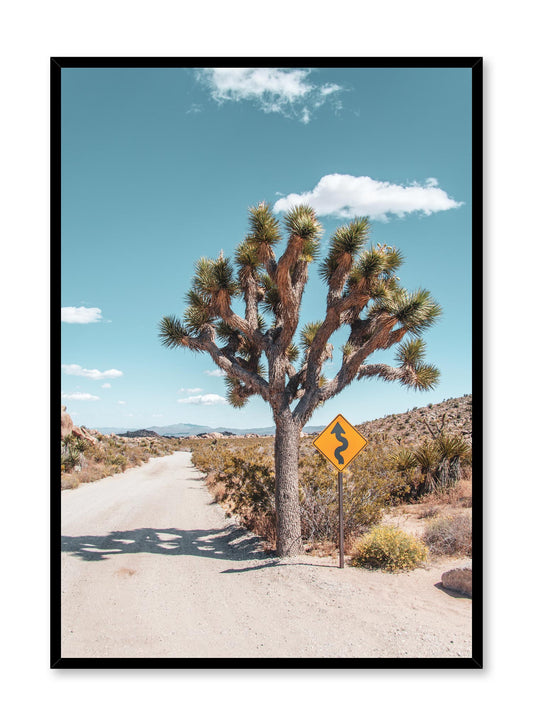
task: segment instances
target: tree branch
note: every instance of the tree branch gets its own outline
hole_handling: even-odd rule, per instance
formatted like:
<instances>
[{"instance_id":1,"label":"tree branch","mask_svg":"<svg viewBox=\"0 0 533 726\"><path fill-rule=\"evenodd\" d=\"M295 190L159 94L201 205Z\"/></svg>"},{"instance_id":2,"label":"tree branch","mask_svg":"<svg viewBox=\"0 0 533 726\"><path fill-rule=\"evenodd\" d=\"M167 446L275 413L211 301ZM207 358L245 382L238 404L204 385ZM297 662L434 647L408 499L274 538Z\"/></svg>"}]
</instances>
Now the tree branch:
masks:
<instances>
[{"instance_id":1,"label":"tree branch","mask_svg":"<svg viewBox=\"0 0 533 726\"><path fill-rule=\"evenodd\" d=\"M372 377L380 377L387 381L393 381L397 380L407 385L416 385L416 372L412 366L406 365L399 367L394 367L384 364L368 364L359 366L357 374L357 379Z\"/></svg>"},{"instance_id":2,"label":"tree branch","mask_svg":"<svg viewBox=\"0 0 533 726\"><path fill-rule=\"evenodd\" d=\"M239 331L247 337L250 342L255 344L260 350L264 350L265 346L264 338L257 326L257 303L255 311L255 326L252 321L241 317L232 310L229 300L223 298L216 307L216 312L219 317L232 328Z\"/></svg>"},{"instance_id":3,"label":"tree branch","mask_svg":"<svg viewBox=\"0 0 533 726\"><path fill-rule=\"evenodd\" d=\"M244 367L245 360L236 357L229 346L222 349L217 346L215 342L215 332L212 326L207 327L198 337L189 337L189 341L194 345L186 345L195 350L202 350L208 352L211 356L215 364L219 367L229 376L239 379L255 393L261 396L265 401L269 402L269 389L268 384L262 376Z\"/></svg>"}]
</instances>

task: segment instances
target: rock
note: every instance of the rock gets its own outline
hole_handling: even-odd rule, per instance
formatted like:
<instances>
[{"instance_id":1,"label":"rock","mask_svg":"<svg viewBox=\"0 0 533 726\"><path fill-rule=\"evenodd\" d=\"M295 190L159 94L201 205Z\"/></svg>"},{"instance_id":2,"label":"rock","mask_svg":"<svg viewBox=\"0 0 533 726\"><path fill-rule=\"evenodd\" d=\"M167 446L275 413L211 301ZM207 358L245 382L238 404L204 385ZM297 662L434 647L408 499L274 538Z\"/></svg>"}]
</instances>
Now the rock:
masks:
<instances>
[{"instance_id":1,"label":"rock","mask_svg":"<svg viewBox=\"0 0 533 726\"><path fill-rule=\"evenodd\" d=\"M140 429L138 430L125 432L122 436L126 438L140 439L141 438L157 438L161 439L163 437L157 433L151 430Z\"/></svg>"},{"instance_id":2,"label":"rock","mask_svg":"<svg viewBox=\"0 0 533 726\"><path fill-rule=\"evenodd\" d=\"M87 440L94 444L98 443L96 438L89 434L85 428L81 427L73 426L72 429L72 434L77 437Z\"/></svg>"},{"instance_id":3,"label":"rock","mask_svg":"<svg viewBox=\"0 0 533 726\"><path fill-rule=\"evenodd\" d=\"M63 439L68 435L72 433L73 427L73 421L69 414L66 413L66 406L62 404L61 409L61 439Z\"/></svg>"},{"instance_id":4,"label":"rock","mask_svg":"<svg viewBox=\"0 0 533 726\"><path fill-rule=\"evenodd\" d=\"M472 570L470 567L466 567L461 569L462 568L453 569L442 574L442 584L445 588L456 591L471 597L472 595Z\"/></svg>"}]
</instances>

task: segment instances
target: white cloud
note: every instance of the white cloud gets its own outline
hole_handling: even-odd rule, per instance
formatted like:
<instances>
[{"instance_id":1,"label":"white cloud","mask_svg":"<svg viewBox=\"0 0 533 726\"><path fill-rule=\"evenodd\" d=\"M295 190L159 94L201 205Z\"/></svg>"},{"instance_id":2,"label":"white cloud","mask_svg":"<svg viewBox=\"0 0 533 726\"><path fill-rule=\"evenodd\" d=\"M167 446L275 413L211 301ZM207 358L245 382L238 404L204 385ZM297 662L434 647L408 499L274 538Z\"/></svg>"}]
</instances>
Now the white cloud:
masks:
<instances>
[{"instance_id":1,"label":"white cloud","mask_svg":"<svg viewBox=\"0 0 533 726\"><path fill-rule=\"evenodd\" d=\"M193 394L202 392L203 388L180 388L178 392L181 393L188 393Z\"/></svg>"},{"instance_id":2,"label":"white cloud","mask_svg":"<svg viewBox=\"0 0 533 726\"><path fill-rule=\"evenodd\" d=\"M122 371L115 369L109 369L105 371L100 371L97 369L86 369L76 364L62 364L61 368L65 374L80 376L96 380L107 378L117 378L123 375Z\"/></svg>"},{"instance_id":3,"label":"white cloud","mask_svg":"<svg viewBox=\"0 0 533 726\"><path fill-rule=\"evenodd\" d=\"M276 201L273 208L276 213L286 211L295 204L310 204L319 215L331 215L343 218L350 218L356 216L367 216L385 222L391 214L400 217L410 213L419 212L428 215L438 211L443 211L461 206L463 202L457 202L448 196L446 192L439 188L437 179L429 177L423 186L415 182L408 185L395 184L385 181L378 181L366 176L357 177L345 174L330 174L322 177L312 191L290 194Z\"/></svg>"},{"instance_id":4,"label":"white cloud","mask_svg":"<svg viewBox=\"0 0 533 726\"><path fill-rule=\"evenodd\" d=\"M343 89L339 85L335 84L326 84L320 88L320 93L323 95L329 95L336 92L337 92Z\"/></svg>"},{"instance_id":5,"label":"white cloud","mask_svg":"<svg viewBox=\"0 0 533 726\"><path fill-rule=\"evenodd\" d=\"M80 307L61 307L61 322L84 324L102 321L102 313L101 309L95 307L93 308L87 308L82 306Z\"/></svg>"},{"instance_id":6,"label":"white cloud","mask_svg":"<svg viewBox=\"0 0 533 726\"><path fill-rule=\"evenodd\" d=\"M194 103L193 103L190 108L186 111L186 114L194 114L201 113L202 109L201 105Z\"/></svg>"},{"instance_id":7,"label":"white cloud","mask_svg":"<svg viewBox=\"0 0 533 726\"><path fill-rule=\"evenodd\" d=\"M217 394L203 394L205 395L190 396L186 398L182 399L178 399L178 403L186 404L205 405L225 404L227 402L225 398Z\"/></svg>"},{"instance_id":8,"label":"white cloud","mask_svg":"<svg viewBox=\"0 0 533 726\"><path fill-rule=\"evenodd\" d=\"M209 376L214 377L223 377L226 375L224 371L218 368L217 368L213 370L205 370L204 373Z\"/></svg>"},{"instance_id":9,"label":"white cloud","mask_svg":"<svg viewBox=\"0 0 533 726\"><path fill-rule=\"evenodd\" d=\"M126 405L126 402L121 400L119 400L118 399L117 404L123 405Z\"/></svg>"},{"instance_id":10,"label":"white cloud","mask_svg":"<svg viewBox=\"0 0 533 726\"><path fill-rule=\"evenodd\" d=\"M311 119L308 104L316 108L322 105L332 96L342 90L340 86L330 83L320 86L309 82L310 69L254 68L207 68L197 71L197 78L209 88L212 98L220 103L228 101L250 101L258 105L261 110L267 113L280 113L288 117L296 118L305 124Z\"/></svg>"},{"instance_id":11,"label":"white cloud","mask_svg":"<svg viewBox=\"0 0 533 726\"><path fill-rule=\"evenodd\" d=\"M111 388L111 384L109 383L105 383L100 386L104 389L108 389Z\"/></svg>"},{"instance_id":12,"label":"white cloud","mask_svg":"<svg viewBox=\"0 0 533 726\"><path fill-rule=\"evenodd\" d=\"M61 396L63 399L72 400L84 401L85 400L99 400L99 397L88 393L74 393L70 394L62 393Z\"/></svg>"}]
</instances>

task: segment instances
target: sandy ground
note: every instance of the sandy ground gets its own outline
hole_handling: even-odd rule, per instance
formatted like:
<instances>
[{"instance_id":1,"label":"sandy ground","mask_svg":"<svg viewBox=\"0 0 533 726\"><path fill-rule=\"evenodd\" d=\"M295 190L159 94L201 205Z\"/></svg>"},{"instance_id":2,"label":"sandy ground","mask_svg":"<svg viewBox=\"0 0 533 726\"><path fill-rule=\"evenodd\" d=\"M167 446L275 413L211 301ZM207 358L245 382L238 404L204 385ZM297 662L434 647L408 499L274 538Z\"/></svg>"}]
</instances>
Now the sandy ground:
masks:
<instances>
[{"instance_id":1,"label":"sandy ground","mask_svg":"<svg viewBox=\"0 0 533 726\"><path fill-rule=\"evenodd\" d=\"M258 540L227 517L206 491L201 474L192 467L189 453L179 452L115 476L62 492L62 657L326 657L471 657L471 600L442 590L438 585L443 570L467 564L467 560L451 560L405 574L372 572L350 567L339 569L337 559L306 557L280 561L264 553Z\"/></svg>"}]
</instances>

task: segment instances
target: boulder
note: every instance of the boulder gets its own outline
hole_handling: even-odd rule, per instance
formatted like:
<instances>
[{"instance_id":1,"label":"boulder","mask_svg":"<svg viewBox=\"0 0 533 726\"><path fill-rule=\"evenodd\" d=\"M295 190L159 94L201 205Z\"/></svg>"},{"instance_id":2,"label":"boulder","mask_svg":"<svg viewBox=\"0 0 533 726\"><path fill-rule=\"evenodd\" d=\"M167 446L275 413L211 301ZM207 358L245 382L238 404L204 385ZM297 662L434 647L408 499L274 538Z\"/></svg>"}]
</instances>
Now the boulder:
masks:
<instances>
[{"instance_id":1,"label":"boulder","mask_svg":"<svg viewBox=\"0 0 533 726\"><path fill-rule=\"evenodd\" d=\"M72 426L72 434L77 437L83 439L87 440L94 444L98 443L97 439L88 433L84 427Z\"/></svg>"},{"instance_id":2,"label":"boulder","mask_svg":"<svg viewBox=\"0 0 533 726\"><path fill-rule=\"evenodd\" d=\"M62 404L61 409L61 439L63 439L68 435L72 433L73 427L73 421L69 414L66 413L66 406Z\"/></svg>"},{"instance_id":3,"label":"boulder","mask_svg":"<svg viewBox=\"0 0 533 726\"><path fill-rule=\"evenodd\" d=\"M448 589L470 596L472 596L472 571L471 567L461 568L453 569L442 574L442 586Z\"/></svg>"}]
</instances>

